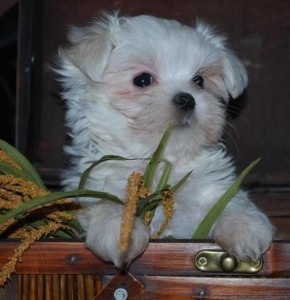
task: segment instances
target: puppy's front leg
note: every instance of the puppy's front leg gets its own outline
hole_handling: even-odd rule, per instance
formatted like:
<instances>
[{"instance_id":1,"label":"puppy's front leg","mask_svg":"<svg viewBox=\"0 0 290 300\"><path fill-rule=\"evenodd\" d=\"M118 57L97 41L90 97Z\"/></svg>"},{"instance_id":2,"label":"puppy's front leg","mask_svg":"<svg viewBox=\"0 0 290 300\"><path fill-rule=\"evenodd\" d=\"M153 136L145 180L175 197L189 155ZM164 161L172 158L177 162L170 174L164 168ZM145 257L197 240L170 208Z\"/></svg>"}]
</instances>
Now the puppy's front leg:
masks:
<instances>
[{"instance_id":1,"label":"puppy's front leg","mask_svg":"<svg viewBox=\"0 0 290 300\"><path fill-rule=\"evenodd\" d=\"M261 255L267 251L271 244L275 229L271 224L266 215L261 212L253 203L249 201L247 195L242 191L240 191L235 198L231 200L231 201L213 227L211 233L217 243L225 250L239 259L247 261L249 260L256 261Z\"/></svg>"},{"instance_id":2,"label":"puppy's front leg","mask_svg":"<svg viewBox=\"0 0 290 300\"><path fill-rule=\"evenodd\" d=\"M86 244L91 250L104 260L113 262L115 266L120 267L125 264L130 263L133 259L144 251L149 241L149 232L145 224L140 218L136 217L134 223L133 231L131 235L130 243L128 249L125 253L120 252L119 248L120 232L122 218L124 210L123 206L103 201L97 202L97 204L86 206L83 211L79 213L77 217L86 233Z\"/></svg>"}]
</instances>

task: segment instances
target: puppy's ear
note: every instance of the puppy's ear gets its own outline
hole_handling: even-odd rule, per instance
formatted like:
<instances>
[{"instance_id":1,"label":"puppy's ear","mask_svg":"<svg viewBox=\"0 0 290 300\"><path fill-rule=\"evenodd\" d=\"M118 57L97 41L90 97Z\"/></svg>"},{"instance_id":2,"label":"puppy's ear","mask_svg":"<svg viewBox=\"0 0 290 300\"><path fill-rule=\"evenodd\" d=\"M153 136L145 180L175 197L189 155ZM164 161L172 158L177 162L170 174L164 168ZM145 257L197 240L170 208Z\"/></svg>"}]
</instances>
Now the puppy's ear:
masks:
<instances>
[{"instance_id":1,"label":"puppy's ear","mask_svg":"<svg viewBox=\"0 0 290 300\"><path fill-rule=\"evenodd\" d=\"M234 99L241 95L243 91L246 87L248 82L248 78L247 73L245 68L237 57L232 54L229 50L224 50L225 56L225 57L223 61L223 79L230 96Z\"/></svg>"},{"instance_id":2,"label":"puppy's ear","mask_svg":"<svg viewBox=\"0 0 290 300\"><path fill-rule=\"evenodd\" d=\"M204 37L212 46L216 47L216 51L220 52L222 57L221 62L221 74L228 93L232 98L237 98L243 91L247 85L248 81L248 78L246 70L239 59L226 47L226 38L222 35L216 33L214 28L202 21L198 21L196 27L196 31Z\"/></svg>"},{"instance_id":3,"label":"puppy's ear","mask_svg":"<svg viewBox=\"0 0 290 300\"><path fill-rule=\"evenodd\" d=\"M106 16L101 20L99 20L86 27L71 27L68 35L68 39L70 43L68 47L59 49L59 55L62 69L58 72L65 77L73 78L75 82L86 80L96 82L101 81L103 73L108 63L114 45L113 44L112 31L115 30L118 25L118 16Z\"/></svg>"}]
</instances>

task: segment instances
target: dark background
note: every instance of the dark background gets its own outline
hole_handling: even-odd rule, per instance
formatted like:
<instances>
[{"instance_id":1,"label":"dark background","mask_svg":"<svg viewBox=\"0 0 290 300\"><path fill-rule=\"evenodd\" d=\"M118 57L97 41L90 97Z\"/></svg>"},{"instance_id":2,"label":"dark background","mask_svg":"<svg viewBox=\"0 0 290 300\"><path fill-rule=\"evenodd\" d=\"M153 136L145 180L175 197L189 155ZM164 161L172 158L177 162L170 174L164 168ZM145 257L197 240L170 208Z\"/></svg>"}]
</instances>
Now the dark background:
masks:
<instances>
[{"instance_id":1,"label":"dark background","mask_svg":"<svg viewBox=\"0 0 290 300\"><path fill-rule=\"evenodd\" d=\"M34 61L31 72L30 103L29 119L31 123L27 132L23 132L26 126L20 125L19 134L24 136L25 140L19 137L19 146L29 154L44 172L58 173L59 168L63 166L64 158L62 154L62 146L65 139L65 130L63 126L63 106L57 95L59 90L49 66L53 64L58 46L64 43L68 24L83 25L88 22L102 10L114 10L118 9L124 14L153 14L160 17L173 18L188 24L193 24L197 17L205 19L227 35L229 39L229 43L245 64L249 73L249 85L245 96L246 104L241 114L232 123L233 128L228 128L226 137L229 141L229 147L238 163L239 169L243 168L257 157L262 156L262 162L251 175L250 181L265 185L269 184L286 185L290 184L290 140L288 136L288 130L290 126L290 83L289 79L290 65L290 0L275 1L245 0L234 1L230 0L193 1L189 0L149 1L106 1L84 0L80 1L60 0L46 1L26 1L22 3L34 3L33 9L23 7L25 15L25 27L32 18L34 22L29 29L33 36L33 48L30 54ZM27 47L28 40L22 40L21 47ZM34 141L31 145L24 144L29 140Z\"/></svg>"},{"instance_id":2,"label":"dark background","mask_svg":"<svg viewBox=\"0 0 290 300\"><path fill-rule=\"evenodd\" d=\"M0 7L0 138L4 139L10 143L14 143L15 135L15 121L16 99L16 73L17 65L16 61L17 55L17 42L18 20L18 6L15 0L1 0Z\"/></svg>"}]
</instances>

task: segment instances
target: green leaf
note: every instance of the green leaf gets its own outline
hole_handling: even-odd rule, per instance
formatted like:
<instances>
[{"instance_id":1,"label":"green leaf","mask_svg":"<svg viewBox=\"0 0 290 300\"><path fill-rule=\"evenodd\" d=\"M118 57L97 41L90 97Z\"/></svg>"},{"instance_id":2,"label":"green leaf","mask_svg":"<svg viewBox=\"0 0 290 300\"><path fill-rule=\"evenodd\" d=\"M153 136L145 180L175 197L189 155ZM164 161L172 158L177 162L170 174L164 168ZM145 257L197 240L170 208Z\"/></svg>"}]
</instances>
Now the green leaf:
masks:
<instances>
[{"instance_id":1,"label":"green leaf","mask_svg":"<svg viewBox=\"0 0 290 300\"><path fill-rule=\"evenodd\" d=\"M124 204L119 198L113 195L108 193L89 190L73 190L75 191L56 192L40 197L35 198L22 204L15 208L0 216L0 224L1 224L11 218L15 218L20 214L22 214L34 208L40 207L46 204L54 202L61 199L68 198L83 197L87 197L98 198L111 201L118 204Z\"/></svg>"},{"instance_id":2,"label":"green leaf","mask_svg":"<svg viewBox=\"0 0 290 300\"><path fill-rule=\"evenodd\" d=\"M189 172L179 181L171 188L171 190L173 194L184 185L192 173L192 171Z\"/></svg>"},{"instance_id":3,"label":"green leaf","mask_svg":"<svg viewBox=\"0 0 290 300\"><path fill-rule=\"evenodd\" d=\"M165 160L164 162L164 166L162 175L161 176L158 184L156 188L156 191L160 191L160 190L164 189L164 188L167 184L169 179L172 167L171 163L169 161Z\"/></svg>"},{"instance_id":4,"label":"green leaf","mask_svg":"<svg viewBox=\"0 0 290 300\"><path fill-rule=\"evenodd\" d=\"M152 183L158 166L161 156L167 144L172 128L172 126L168 126L168 127L164 133L162 138L157 148L153 154L145 171L144 176L144 183L146 188L149 189L152 187Z\"/></svg>"},{"instance_id":5,"label":"green leaf","mask_svg":"<svg viewBox=\"0 0 290 300\"><path fill-rule=\"evenodd\" d=\"M48 236L52 236L56 238L67 239L73 238L77 238L76 233L75 235L72 231L71 233L68 229L58 229L58 230L54 232L47 235Z\"/></svg>"},{"instance_id":6,"label":"green leaf","mask_svg":"<svg viewBox=\"0 0 290 300\"><path fill-rule=\"evenodd\" d=\"M163 198L156 198L156 199L147 204L146 207L145 206L143 210L140 214L141 217L144 218L146 214L146 212L151 211L151 218L149 224L151 223L151 219L152 220L155 213L157 207L162 199Z\"/></svg>"},{"instance_id":7,"label":"green leaf","mask_svg":"<svg viewBox=\"0 0 290 300\"><path fill-rule=\"evenodd\" d=\"M147 207L151 207L150 205L151 203L157 201L158 203L161 199L161 192L163 191L158 191L145 198L139 200L137 206L137 211L136 215L139 216L144 217L145 213L149 210L151 210Z\"/></svg>"},{"instance_id":8,"label":"green leaf","mask_svg":"<svg viewBox=\"0 0 290 300\"><path fill-rule=\"evenodd\" d=\"M13 160L20 166L25 175L28 180L33 182L39 186L41 188L46 189L46 188L38 173L37 172L30 162L28 161L24 155L20 153L17 149L10 145L6 142L2 140L0 140L0 148Z\"/></svg>"},{"instance_id":9,"label":"green leaf","mask_svg":"<svg viewBox=\"0 0 290 300\"><path fill-rule=\"evenodd\" d=\"M74 228L79 234L83 233L84 231L77 219L71 219L73 220L69 220L67 223L70 227Z\"/></svg>"},{"instance_id":10,"label":"green leaf","mask_svg":"<svg viewBox=\"0 0 290 300\"><path fill-rule=\"evenodd\" d=\"M49 222L50 221L45 218L44 219L38 220L31 223L26 223L26 221L25 220L25 225L22 225L29 231L33 229L38 229L48 224ZM61 238L68 238L77 237L75 233L73 236L73 232L70 232L69 229L58 229L56 232L52 233L53 238L54 237ZM63 222L64 224L68 222ZM29 228L30 227L32 228Z\"/></svg>"},{"instance_id":11,"label":"green leaf","mask_svg":"<svg viewBox=\"0 0 290 300\"><path fill-rule=\"evenodd\" d=\"M190 171L180 180L172 187L169 185L164 185L162 189L163 190L158 191L158 193L154 193L157 195L153 198L153 202L152 199L147 205L143 207L140 213L140 216L144 217L147 211L151 210L151 220L153 219L155 212L156 209L160 201L162 200L161 195L162 191L168 189L170 189L172 193L173 194L184 185L190 176L192 172L193 171Z\"/></svg>"},{"instance_id":12,"label":"green leaf","mask_svg":"<svg viewBox=\"0 0 290 300\"><path fill-rule=\"evenodd\" d=\"M26 179L24 180L29 180L29 179L23 171L17 168L16 168L9 164L4 162L0 161L0 173L2 173L6 175L11 175L16 177Z\"/></svg>"},{"instance_id":13,"label":"green leaf","mask_svg":"<svg viewBox=\"0 0 290 300\"><path fill-rule=\"evenodd\" d=\"M81 177L80 180L78 188L81 189L83 189L88 178L90 174L90 173L95 167L104 162L112 160L122 161L129 160L134 160L132 159L125 158L121 156L109 155L105 155L107 156L103 156L102 158L95 162L88 168L83 172Z\"/></svg>"},{"instance_id":14,"label":"green leaf","mask_svg":"<svg viewBox=\"0 0 290 300\"><path fill-rule=\"evenodd\" d=\"M209 233L210 230L217 219L221 214L226 206L233 197L235 196L239 189L242 182L249 172L258 164L261 159L262 158L259 158L253 162L243 171L229 188L216 203L211 209L203 220L198 227L192 237L194 239L203 239L207 237Z\"/></svg>"}]
</instances>

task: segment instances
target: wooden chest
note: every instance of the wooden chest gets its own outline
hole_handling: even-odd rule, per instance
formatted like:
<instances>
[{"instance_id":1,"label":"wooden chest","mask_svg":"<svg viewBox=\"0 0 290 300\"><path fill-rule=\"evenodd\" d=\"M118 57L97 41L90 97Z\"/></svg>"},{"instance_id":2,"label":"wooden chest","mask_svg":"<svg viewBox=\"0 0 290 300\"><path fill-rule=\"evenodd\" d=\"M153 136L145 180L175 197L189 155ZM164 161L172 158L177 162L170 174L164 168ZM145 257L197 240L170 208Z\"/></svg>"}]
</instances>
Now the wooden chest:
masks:
<instances>
[{"instance_id":1,"label":"wooden chest","mask_svg":"<svg viewBox=\"0 0 290 300\"><path fill-rule=\"evenodd\" d=\"M250 274L231 272L204 272L199 270L200 264L205 265L202 255L196 262L197 254L204 250L221 251L216 245L209 241L197 242L181 241L176 243L162 242L151 242L143 255L139 258L125 271L119 272L110 264L104 263L86 249L82 242L38 242L25 254L22 261L17 267L17 274L12 276L11 280L1 290L0 299L6 300L23 299L36 300L45 299L58 300L123 299L257 299L290 299L290 264L289 255L290 247L289 243L278 242L274 243L269 251L263 258L263 266L257 274ZM0 265L4 264L12 250L16 247L17 243L8 241L0 243Z\"/></svg>"}]
</instances>

